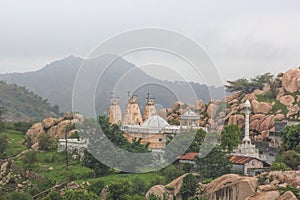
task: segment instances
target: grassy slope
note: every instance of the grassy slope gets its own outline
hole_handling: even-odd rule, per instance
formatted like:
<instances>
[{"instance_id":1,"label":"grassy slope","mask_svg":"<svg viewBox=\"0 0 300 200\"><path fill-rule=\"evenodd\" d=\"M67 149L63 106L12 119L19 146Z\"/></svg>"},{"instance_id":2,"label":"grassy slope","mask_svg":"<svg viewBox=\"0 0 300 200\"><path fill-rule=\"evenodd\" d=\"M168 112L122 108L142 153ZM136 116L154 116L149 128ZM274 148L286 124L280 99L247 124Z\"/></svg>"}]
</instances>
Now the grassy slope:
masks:
<instances>
[{"instance_id":1,"label":"grassy slope","mask_svg":"<svg viewBox=\"0 0 300 200\"><path fill-rule=\"evenodd\" d=\"M17 155L28 148L20 144L18 144L24 140L24 136L23 133L17 131L9 130L1 133L0 134L2 134L7 135L9 140L9 147L6 152L8 156L12 157Z\"/></svg>"},{"instance_id":2,"label":"grassy slope","mask_svg":"<svg viewBox=\"0 0 300 200\"><path fill-rule=\"evenodd\" d=\"M125 179L130 182L137 177L141 179L148 184L152 183L158 180L161 182L165 182L165 178L155 173L135 174L114 174L101 177L97 178L93 178L93 170L83 166L80 164L79 160L73 160L69 156L69 171L66 170L65 155L61 153L57 153L55 148L51 152L38 152L38 161L34 165L30 166L26 166L22 161L22 157L16 160L17 164L25 168L29 167L34 171L47 178L54 180L58 183L70 180L71 177L73 177L79 182L85 181L92 183L99 181L103 181L106 185L115 182L119 181L121 179ZM9 156L15 156L28 148L20 144L24 139L24 136L21 132L9 130L0 134L6 134L9 139L10 146L7 152ZM50 166L54 168L54 170L49 170Z\"/></svg>"}]
</instances>

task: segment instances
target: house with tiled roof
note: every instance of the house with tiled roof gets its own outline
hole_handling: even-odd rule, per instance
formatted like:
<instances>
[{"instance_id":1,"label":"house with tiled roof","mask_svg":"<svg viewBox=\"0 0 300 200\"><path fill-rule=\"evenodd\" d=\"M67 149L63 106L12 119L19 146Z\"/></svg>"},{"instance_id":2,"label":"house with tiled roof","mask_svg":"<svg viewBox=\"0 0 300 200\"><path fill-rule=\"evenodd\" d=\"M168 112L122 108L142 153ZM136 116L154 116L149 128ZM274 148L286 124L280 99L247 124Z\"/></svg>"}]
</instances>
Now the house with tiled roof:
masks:
<instances>
[{"instance_id":1,"label":"house with tiled roof","mask_svg":"<svg viewBox=\"0 0 300 200\"><path fill-rule=\"evenodd\" d=\"M256 175L256 174L266 170L269 166L267 163L257 158L253 157L239 156L233 155L230 159L232 166L231 172L237 174L248 175L252 176Z\"/></svg>"},{"instance_id":2,"label":"house with tiled roof","mask_svg":"<svg viewBox=\"0 0 300 200\"><path fill-rule=\"evenodd\" d=\"M187 153L182 155L178 157L177 156L177 160L180 162L178 163L184 163L195 164L195 160L198 154L199 156L199 153L197 152L189 152L191 153Z\"/></svg>"}]
</instances>

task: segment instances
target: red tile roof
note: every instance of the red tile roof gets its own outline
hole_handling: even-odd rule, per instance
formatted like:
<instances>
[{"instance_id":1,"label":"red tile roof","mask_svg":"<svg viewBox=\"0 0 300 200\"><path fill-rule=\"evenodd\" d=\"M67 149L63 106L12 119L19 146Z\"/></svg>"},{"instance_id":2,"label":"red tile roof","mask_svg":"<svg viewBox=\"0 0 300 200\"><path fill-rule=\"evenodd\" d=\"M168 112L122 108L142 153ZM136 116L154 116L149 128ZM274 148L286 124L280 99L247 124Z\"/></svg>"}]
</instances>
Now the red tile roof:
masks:
<instances>
[{"instance_id":1,"label":"red tile roof","mask_svg":"<svg viewBox=\"0 0 300 200\"><path fill-rule=\"evenodd\" d=\"M245 164L249 162L254 159L258 160L255 158L251 157L237 156L232 156L230 159L230 161L234 164Z\"/></svg>"},{"instance_id":2,"label":"red tile roof","mask_svg":"<svg viewBox=\"0 0 300 200\"><path fill-rule=\"evenodd\" d=\"M187 153L183 155L178 157L177 159L180 160L187 160L194 161L196 156L200 153L194 152L189 152L191 153Z\"/></svg>"}]
</instances>

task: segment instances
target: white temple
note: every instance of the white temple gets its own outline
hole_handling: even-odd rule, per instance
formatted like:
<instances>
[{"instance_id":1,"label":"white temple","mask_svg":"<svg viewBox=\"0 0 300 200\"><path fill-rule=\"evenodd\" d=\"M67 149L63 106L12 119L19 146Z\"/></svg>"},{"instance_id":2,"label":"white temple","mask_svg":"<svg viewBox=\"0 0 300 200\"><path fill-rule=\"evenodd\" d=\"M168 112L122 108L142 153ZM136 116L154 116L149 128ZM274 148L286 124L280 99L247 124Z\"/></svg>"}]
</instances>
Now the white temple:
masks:
<instances>
[{"instance_id":1,"label":"white temple","mask_svg":"<svg viewBox=\"0 0 300 200\"><path fill-rule=\"evenodd\" d=\"M243 139L242 144L239 144L237 148L232 151L235 151L231 154L237 156L251 157L259 159L261 159L259 155L259 151L251 142L251 140L249 136L249 117L251 110L251 105L249 101L250 100L247 100L244 105L245 113L245 135Z\"/></svg>"}]
</instances>

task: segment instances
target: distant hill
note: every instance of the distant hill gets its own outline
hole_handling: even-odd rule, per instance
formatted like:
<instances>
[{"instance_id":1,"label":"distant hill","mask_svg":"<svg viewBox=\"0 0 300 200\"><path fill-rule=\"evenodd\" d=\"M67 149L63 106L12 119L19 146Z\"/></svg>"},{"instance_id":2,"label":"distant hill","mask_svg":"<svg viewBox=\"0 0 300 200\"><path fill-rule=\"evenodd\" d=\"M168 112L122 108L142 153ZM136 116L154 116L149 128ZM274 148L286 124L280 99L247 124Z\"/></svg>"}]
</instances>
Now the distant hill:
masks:
<instances>
[{"instance_id":1,"label":"distant hill","mask_svg":"<svg viewBox=\"0 0 300 200\"><path fill-rule=\"evenodd\" d=\"M121 58L111 64L110 68L104 72L105 76L100 80L96 94L96 109L99 114L105 113L109 104L110 93L115 85L119 83L119 88L115 95L120 96L122 109L127 104L127 91L132 91L139 96L139 103L145 105L145 97L149 91L156 99L156 103L160 104L165 107L171 107L174 101L179 100L189 103L195 103L194 98L191 98L193 91L199 100L201 98L204 102L208 102L212 99L218 99L224 96L224 87L209 87L196 83L174 82L158 80L150 76L132 64ZM106 61L110 60L112 55L104 55L104 56L89 60L85 60L80 58L71 56L47 65L40 70L34 72L20 73L0 74L0 80L4 80L10 83L14 83L21 86L24 86L42 97L47 98L52 105L58 105L63 112L71 111L72 105L72 95L75 78L78 70L83 62L90 69L86 76L86 80L82 81L83 87L89 88L90 77L94 76L96 71L100 68L103 70L106 64ZM129 81L124 81L120 83L120 78L129 73ZM181 94L178 100L176 94ZM144 84L146 82L149 84Z\"/></svg>"},{"instance_id":2,"label":"distant hill","mask_svg":"<svg viewBox=\"0 0 300 200\"><path fill-rule=\"evenodd\" d=\"M2 117L7 121L38 121L46 117L53 116L57 116L59 112L58 106L50 106L48 101L30 91L24 87L21 87L14 84L7 84L0 80L0 107L4 112Z\"/></svg>"}]
</instances>

